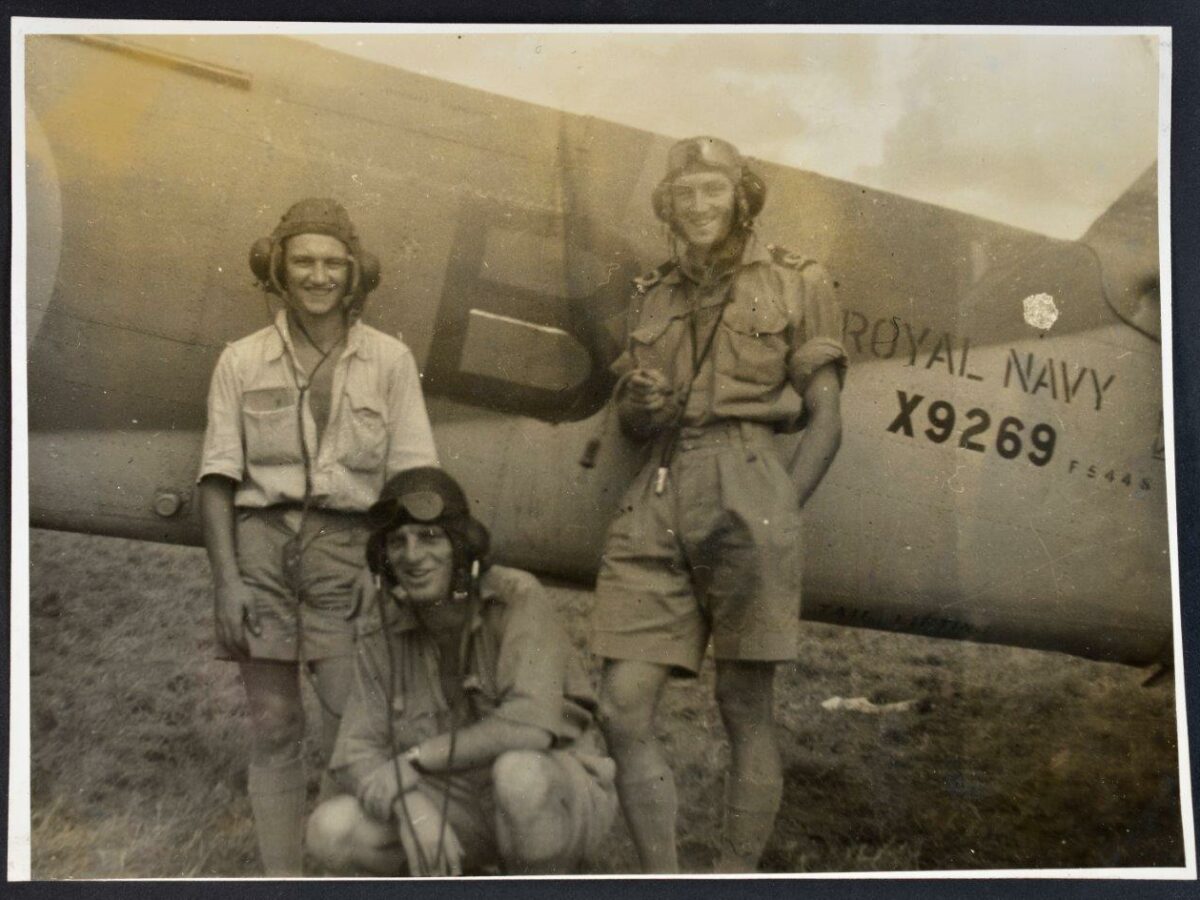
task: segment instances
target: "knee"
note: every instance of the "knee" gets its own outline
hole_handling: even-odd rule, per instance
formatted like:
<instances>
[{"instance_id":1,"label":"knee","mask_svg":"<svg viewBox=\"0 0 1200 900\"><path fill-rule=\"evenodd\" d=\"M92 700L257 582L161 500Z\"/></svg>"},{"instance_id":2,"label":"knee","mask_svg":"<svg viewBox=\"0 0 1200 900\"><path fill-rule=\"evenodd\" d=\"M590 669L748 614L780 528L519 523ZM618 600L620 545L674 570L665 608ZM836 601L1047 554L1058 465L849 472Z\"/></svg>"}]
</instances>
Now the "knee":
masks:
<instances>
[{"instance_id":1,"label":"knee","mask_svg":"<svg viewBox=\"0 0 1200 900\"><path fill-rule=\"evenodd\" d=\"M304 735L304 720L303 709L299 702L292 703L281 698L277 698L260 706L252 719L254 751L257 757L290 758L297 754Z\"/></svg>"},{"instance_id":2,"label":"knee","mask_svg":"<svg viewBox=\"0 0 1200 900\"><path fill-rule=\"evenodd\" d=\"M618 750L623 746L651 737L653 733L654 696L627 688L607 686L601 696L597 713L598 721L610 745Z\"/></svg>"},{"instance_id":3,"label":"knee","mask_svg":"<svg viewBox=\"0 0 1200 900\"><path fill-rule=\"evenodd\" d=\"M733 730L768 726L773 720L773 669L765 668L761 672L756 669L743 673L744 677L732 676L718 677L715 691L718 708L727 727Z\"/></svg>"},{"instance_id":4,"label":"knee","mask_svg":"<svg viewBox=\"0 0 1200 900\"><path fill-rule=\"evenodd\" d=\"M551 798L554 790L556 769L553 759L546 754L538 751L519 750L502 753L492 764L493 789L498 810L512 821L527 821L537 818L542 814Z\"/></svg>"},{"instance_id":5,"label":"knee","mask_svg":"<svg viewBox=\"0 0 1200 900\"><path fill-rule=\"evenodd\" d=\"M305 842L309 853L325 867L334 870L348 869L354 858L352 839L356 824L361 817L357 799L343 794L318 806L309 818L306 829Z\"/></svg>"}]
</instances>

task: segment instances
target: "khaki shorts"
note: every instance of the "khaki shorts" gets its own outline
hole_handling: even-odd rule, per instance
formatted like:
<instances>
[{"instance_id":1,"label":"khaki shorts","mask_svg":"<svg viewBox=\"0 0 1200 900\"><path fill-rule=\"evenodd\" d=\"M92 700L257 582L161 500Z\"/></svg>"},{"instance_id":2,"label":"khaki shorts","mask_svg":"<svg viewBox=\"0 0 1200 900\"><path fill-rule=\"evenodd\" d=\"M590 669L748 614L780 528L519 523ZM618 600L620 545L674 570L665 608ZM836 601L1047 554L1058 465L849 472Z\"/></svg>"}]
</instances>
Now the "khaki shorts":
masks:
<instances>
[{"instance_id":1,"label":"khaki shorts","mask_svg":"<svg viewBox=\"0 0 1200 900\"><path fill-rule=\"evenodd\" d=\"M238 509L236 517L236 543L240 575L254 595L254 608L261 625L261 636L246 632L250 658L294 661L302 658L307 661L353 656L354 622L348 618L353 610L354 588L365 565L365 549L368 532L364 515L310 509L300 536L303 552L298 566L286 572L283 559L286 544L298 536L299 510L275 507L265 509Z\"/></svg>"},{"instance_id":2,"label":"khaki shorts","mask_svg":"<svg viewBox=\"0 0 1200 900\"><path fill-rule=\"evenodd\" d=\"M563 856L572 866L597 860L601 846L615 818L617 799L614 783L615 765L611 759L571 749L545 751L558 767L565 790L562 820L558 823L566 837ZM489 770L480 770L449 777L423 776L417 788L440 809L446 803L447 819L463 849L465 867L473 871L499 864L501 860L496 838L496 804ZM394 824L373 820L359 805L358 814L379 828L385 845L397 840Z\"/></svg>"},{"instance_id":3,"label":"khaki shorts","mask_svg":"<svg viewBox=\"0 0 1200 900\"><path fill-rule=\"evenodd\" d=\"M670 666L677 675L697 674L711 633L716 659L779 662L794 659L797 651L801 585L802 529L794 484L779 460L770 427L750 423L728 422L700 428L684 428L678 441L663 494L653 493L659 456L657 447L626 493L609 532L596 589L591 648L595 655L609 659L645 661Z\"/></svg>"}]
</instances>

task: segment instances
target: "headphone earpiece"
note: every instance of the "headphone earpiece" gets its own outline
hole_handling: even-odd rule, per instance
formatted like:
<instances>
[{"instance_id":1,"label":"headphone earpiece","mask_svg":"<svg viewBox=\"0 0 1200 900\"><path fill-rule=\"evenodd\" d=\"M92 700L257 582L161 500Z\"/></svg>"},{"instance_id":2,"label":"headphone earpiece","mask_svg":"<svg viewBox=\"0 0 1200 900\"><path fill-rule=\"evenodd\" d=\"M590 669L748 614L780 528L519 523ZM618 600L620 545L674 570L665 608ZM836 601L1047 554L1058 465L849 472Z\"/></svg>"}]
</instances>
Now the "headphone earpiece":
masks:
<instances>
[{"instance_id":1,"label":"headphone earpiece","mask_svg":"<svg viewBox=\"0 0 1200 900\"><path fill-rule=\"evenodd\" d=\"M282 264L282 247L271 237L258 238L252 245L249 254L249 265L260 287L268 292L280 297L284 296Z\"/></svg>"},{"instance_id":2,"label":"headphone earpiece","mask_svg":"<svg viewBox=\"0 0 1200 900\"><path fill-rule=\"evenodd\" d=\"M370 572L377 577L391 576L390 567L386 552L386 545L387 531L377 531L368 538L366 550L366 560Z\"/></svg>"},{"instance_id":3,"label":"headphone earpiece","mask_svg":"<svg viewBox=\"0 0 1200 900\"><path fill-rule=\"evenodd\" d=\"M749 221L756 218L762 210L765 204L767 187L765 183L761 177L747 166L743 166L740 182L740 188L745 198L747 207L746 216Z\"/></svg>"},{"instance_id":4,"label":"headphone earpiece","mask_svg":"<svg viewBox=\"0 0 1200 900\"><path fill-rule=\"evenodd\" d=\"M486 527L473 518L468 521L466 529L466 549L469 565L486 564L490 549L490 534Z\"/></svg>"},{"instance_id":5,"label":"headphone earpiece","mask_svg":"<svg viewBox=\"0 0 1200 900\"><path fill-rule=\"evenodd\" d=\"M249 266L259 284L268 289L272 288L272 258L274 246L274 241L269 237L264 237L254 241L250 249L249 256Z\"/></svg>"},{"instance_id":6,"label":"headphone earpiece","mask_svg":"<svg viewBox=\"0 0 1200 900\"><path fill-rule=\"evenodd\" d=\"M673 212L669 192L670 184L666 181L662 181L653 189L651 201L655 216L662 222L670 224Z\"/></svg>"}]
</instances>

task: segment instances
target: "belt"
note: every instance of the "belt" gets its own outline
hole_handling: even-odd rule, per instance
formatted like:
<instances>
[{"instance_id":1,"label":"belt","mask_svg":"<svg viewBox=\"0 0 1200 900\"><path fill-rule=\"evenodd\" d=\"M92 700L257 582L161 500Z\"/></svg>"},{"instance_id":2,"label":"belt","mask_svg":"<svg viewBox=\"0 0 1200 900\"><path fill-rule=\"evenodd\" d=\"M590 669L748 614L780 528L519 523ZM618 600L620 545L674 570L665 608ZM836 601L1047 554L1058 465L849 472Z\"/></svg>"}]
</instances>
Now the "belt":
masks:
<instances>
[{"instance_id":1,"label":"belt","mask_svg":"<svg viewBox=\"0 0 1200 900\"><path fill-rule=\"evenodd\" d=\"M239 508L239 512L261 517L278 528L297 536L302 528L307 535L315 529L318 533L331 533L367 525L367 516L366 512L338 510L310 506L305 515L303 503L284 502L261 507L247 507Z\"/></svg>"},{"instance_id":2,"label":"belt","mask_svg":"<svg viewBox=\"0 0 1200 900\"><path fill-rule=\"evenodd\" d=\"M681 429L677 441L676 450L684 452L697 449L719 446L740 446L744 447L757 446L768 447L774 444L774 428L769 424L739 420L725 420L702 426L686 426Z\"/></svg>"},{"instance_id":3,"label":"belt","mask_svg":"<svg viewBox=\"0 0 1200 900\"><path fill-rule=\"evenodd\" d=\"M239 507L239 511L258 514L278 514L300 512L304 510L304 504L300 502L287 501L260 507ZM333 509L310 505L307 510L309 515L332 517L341 517L351 519L366 519L367 511L343 510Z\"/></svg>"},{"instance_id":4,"label":"belt","mask_svg":"<svg viewBox=\"0 0 1200 900\"><path fill-rule=\"evenodd\" d=\"M739 449L748 463L756 461L759 451L774 452L774 428L770 424L739 420L724 420L701 426L685 426L680 429L671 449L671 456L678 456L693 451L718 448ZM653 484L655 494L663 494L668 476L668 467L659 465ZM664 436L655 442L651 458L662 456L665 441L671 440L671 436Z\"/></svg>"},{"instance_id":5,"label":"belt","mask_svg":"<svg viewBox=\"0 0 1200 900\"><path fill-rule=\"evenodd\" d=\"M762 423L739 420L725 420L703 426L685 426L660 437L653 445L651 458L658 457L660 462L653 480L653 490L656 496L663 494L667 483L671 458L679 454L706 448L728 447L741 449L747 462L754 462L758 457L758 450L772 448L774 432L772 426Z\"/></svg>"}]
</instances>

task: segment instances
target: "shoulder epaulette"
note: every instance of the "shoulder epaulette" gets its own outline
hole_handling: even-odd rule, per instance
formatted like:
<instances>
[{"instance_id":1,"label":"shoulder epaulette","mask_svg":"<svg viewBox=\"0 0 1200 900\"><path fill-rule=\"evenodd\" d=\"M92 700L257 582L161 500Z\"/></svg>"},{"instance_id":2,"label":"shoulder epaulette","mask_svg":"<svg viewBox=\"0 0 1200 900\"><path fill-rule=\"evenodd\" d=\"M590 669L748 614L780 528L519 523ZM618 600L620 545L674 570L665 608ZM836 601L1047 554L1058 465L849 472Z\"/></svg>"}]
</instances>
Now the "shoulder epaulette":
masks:
<instances>
[{"instance_id":1,"label":"shoulder epaulette","mask_svg":"<svg viewBox=\"0 0 1200 900\"><path fill-rule=\"evenodd\" d=\"M768 243L767 248L776 264L802 271L806 268L817 263L815 259L791 252L785 248Z\"/></svg>"},{"instance_id":2,"label":"shoulder epaulette","mask_svg":"<svg viewBox=\"0 0 1200 900\"><path fill-rule=\"evenodd\" d=\"M632 280L635 289L640 293L646 293L649 289L657 284L671 272L675 267L676 263L673 261L667 261L655 269L650 271L643 275L635 277Z\"/></svg>"}]
</instances>

